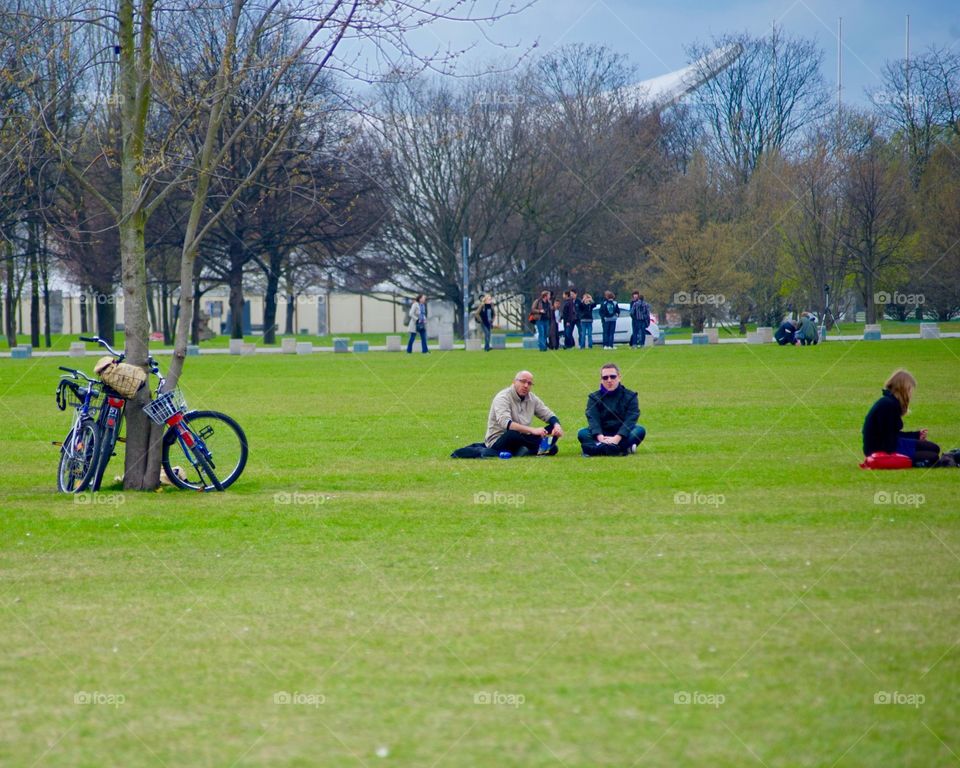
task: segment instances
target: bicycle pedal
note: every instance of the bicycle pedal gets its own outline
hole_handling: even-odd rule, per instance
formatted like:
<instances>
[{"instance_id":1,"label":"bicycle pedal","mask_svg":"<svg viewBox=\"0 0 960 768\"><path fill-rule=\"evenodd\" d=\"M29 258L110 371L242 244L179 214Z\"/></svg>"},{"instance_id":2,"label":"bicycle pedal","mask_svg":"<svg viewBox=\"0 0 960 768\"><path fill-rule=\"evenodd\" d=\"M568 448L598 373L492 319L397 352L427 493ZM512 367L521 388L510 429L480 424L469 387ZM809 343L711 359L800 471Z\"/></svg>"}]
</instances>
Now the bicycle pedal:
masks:
<instances>
[{"instance_id":1,"label":"bicycle pedal","mask_svg":"<svg viewBox=\"0 0 960 768\"><path fill-rule=\"evenodd\" d=\"M51 441L51 445L59 447L63 447L63 442L61 441Z\"/></svg>"},{"instance_id":2,"label":"bicycle pedal","mask_svg":"<svg viewBox=\"0 0 960 768\"><path fill-rule=\"evenodd\" d=\"M211 425L207 425L198 431L198 435L203 439L207 439L211 435L214 433L214 429Z\"/></svg>"}]
</instances>

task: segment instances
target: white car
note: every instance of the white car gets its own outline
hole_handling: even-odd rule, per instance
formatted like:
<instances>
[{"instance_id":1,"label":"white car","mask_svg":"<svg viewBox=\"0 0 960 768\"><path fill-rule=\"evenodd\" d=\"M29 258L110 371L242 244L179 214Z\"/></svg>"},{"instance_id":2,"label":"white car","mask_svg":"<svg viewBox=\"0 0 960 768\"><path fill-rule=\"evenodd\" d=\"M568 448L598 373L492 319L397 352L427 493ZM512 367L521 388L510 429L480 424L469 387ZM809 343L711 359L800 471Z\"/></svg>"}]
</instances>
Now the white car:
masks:
<instances>
[{"instance_id":1,"label":"white car","mask_svg":"<svg viewBox=\"0 0 960 768\"><path fill-rule=\"evenodd\" d=\"M615 343L629 344L632 333L632 323L629 315L630 307L629 303L618 303L621 312L617 318L614 339ZM602 346L602 322L599 316L599 303L593 308L593 336L594 346ZM656 316L652 312L650 323L647 329L648 333L648 338L645 343L651 343L659 337L660 332Z\"/></svg>"}]
</instances>

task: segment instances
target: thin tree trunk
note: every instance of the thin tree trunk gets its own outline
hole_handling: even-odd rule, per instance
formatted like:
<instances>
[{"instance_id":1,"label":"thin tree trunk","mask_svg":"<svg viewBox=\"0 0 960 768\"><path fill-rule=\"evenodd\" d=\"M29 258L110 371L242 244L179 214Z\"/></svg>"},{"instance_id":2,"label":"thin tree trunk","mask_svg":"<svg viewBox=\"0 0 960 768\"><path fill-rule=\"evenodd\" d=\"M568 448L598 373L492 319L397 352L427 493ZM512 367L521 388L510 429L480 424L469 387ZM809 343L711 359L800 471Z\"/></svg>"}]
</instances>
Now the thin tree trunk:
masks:
<instances>
[{"instance_id":1,"label":"thin tree trunk","mask_svg":"<svg viewBox=\"0 0 960 768\"><path fill-rule=\"evenodd\" d=\"M30 343L35 348L40 347L40 311L39 288L39 274L37 256L37 233L35 223L30 222L28 229L29 271L31 289L30 308Z\"/></svg>"},{"instance_id":2,"label":"thin tree trunk","mask_svg":"<svg viewBox=\"0 0 960 768\"><path fill-rule=\"evenodd\" d=\"M8 345L11 348L17 345L16 326L16 310L15 273L13 259L12 247L9 242L5 244L6 258L6 289L4 302L5 306L5 333Z\"/></svg>"}]
</instances>

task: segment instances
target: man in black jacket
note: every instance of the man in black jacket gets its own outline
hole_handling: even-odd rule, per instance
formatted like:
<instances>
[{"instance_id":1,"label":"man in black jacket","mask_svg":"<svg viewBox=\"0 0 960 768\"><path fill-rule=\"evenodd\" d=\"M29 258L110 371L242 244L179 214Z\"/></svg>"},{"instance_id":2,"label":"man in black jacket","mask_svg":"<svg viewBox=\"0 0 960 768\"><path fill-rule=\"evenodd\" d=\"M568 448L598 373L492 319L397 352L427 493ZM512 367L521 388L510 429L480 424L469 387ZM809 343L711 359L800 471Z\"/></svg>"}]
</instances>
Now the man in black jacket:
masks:
<instances>
[{"instance_id":1,"label":"man in black jacket","mask_svg":"<svg viewBox=\"0 0 960 768\"><path fill-rule=\"evenodd\" d=\"M577 326L579 321L578 310L578 301L577 291L573 288L569 288L568 295L561 308L561 318L563 322L564 330L564 349L569 349L575 347L574 334L574 330Z\"/></svg>"},{"instance_id":2,"label":"man in black jacket","mask_svg":"<svg viewBox=\"0 0 960 768\"><path fill-rule=\"evenodd\" d=\"M645 429L636 423L640 413L637 393L624 387L620 380L620 370L616 364L608 363L601 368L601 385L598 391L589 393L586 410L587 427L580 430L578 436L584 456L620 456L635 452L637 447L645 437Z\"/></svg>"}]
</instances>

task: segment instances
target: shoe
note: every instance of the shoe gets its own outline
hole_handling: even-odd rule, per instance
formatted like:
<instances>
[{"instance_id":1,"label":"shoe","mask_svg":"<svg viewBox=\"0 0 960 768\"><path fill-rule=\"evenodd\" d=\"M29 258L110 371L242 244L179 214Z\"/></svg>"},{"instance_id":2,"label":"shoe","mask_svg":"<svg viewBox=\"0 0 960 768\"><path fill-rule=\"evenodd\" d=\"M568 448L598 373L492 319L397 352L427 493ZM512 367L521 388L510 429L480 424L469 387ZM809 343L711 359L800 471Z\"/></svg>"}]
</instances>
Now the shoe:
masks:
<instances>
[{"instance_id":1,"label":"shoe","mask_svg":"<svg viewBox=\"0 0 960 768\"><path fill-rule=\"evenodd\" d=\"M637 450L637 445L635 444L631 444L629 451L630 454L635 454Z\"/></svg>"},{"instance_id":2,"label":"shoe","mask_svg":"<svg viewBox=\"0 0 960 768\"><path fill-rule=\"evenodd\" d=\"M581 453L581 457L586 458L591 458L591 455L587 453L582 451Z\"/></svg>"},{"instance_id":3,"label":"shoe","mask_svg":"<svg viewBox=\"0 0 960 768\"><path fill-rule=\"evenodd\" d=\"M557 455L558 451L558 445L554 442L547 451L546 455L551 456Z\"/></svg>"}]
</instances>

